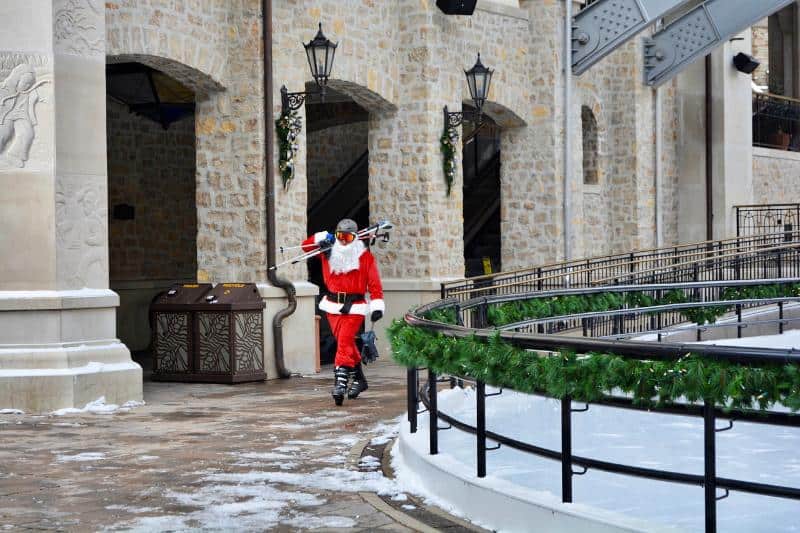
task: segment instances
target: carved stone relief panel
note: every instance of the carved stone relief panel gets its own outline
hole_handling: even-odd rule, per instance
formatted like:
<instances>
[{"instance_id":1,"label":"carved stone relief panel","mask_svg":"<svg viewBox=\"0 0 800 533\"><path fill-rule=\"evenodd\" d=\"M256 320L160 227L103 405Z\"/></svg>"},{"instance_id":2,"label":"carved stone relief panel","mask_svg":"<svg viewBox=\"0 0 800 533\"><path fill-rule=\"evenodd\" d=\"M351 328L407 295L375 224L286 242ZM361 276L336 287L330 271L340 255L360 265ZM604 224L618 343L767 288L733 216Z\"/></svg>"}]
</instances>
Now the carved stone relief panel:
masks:
<instances>
[{"instance_id":1,"label":"carved stone relief panel","mask_svg":"<svg viewBox=\"0 0 800 533\"><path fill-rule=\"evenodd\" d=\"M52 166L53 143L52 138L53 133L52 113L42 113L42 106L48 106L52 110L52 68L50 59L46 56L9 52L0 52L0 171L11 169L43 170Z\"/></svg>"},{"instance_id":2,"label":"carved stone relief panel","mask_svg":"<svg viewBox=\"0 0 800 533\"><path fill-rule=\"evenodd\" d=\"M77 176L58 176L56 180L56 231L58 255L58 278L62 288L108 288L107 193L105 177Z\"/></svg>"},{"instance_id":3,"label":"carved stone relief panel","mask_svg":"<svg viewBox=\"0 0 800 533\"><path fill-rule=\"evenodd\" d=\"M105 16L103 2L99 0L54 0L54 41L56 53L84 56L105 56Z\"/></svg>"}]
</instances>

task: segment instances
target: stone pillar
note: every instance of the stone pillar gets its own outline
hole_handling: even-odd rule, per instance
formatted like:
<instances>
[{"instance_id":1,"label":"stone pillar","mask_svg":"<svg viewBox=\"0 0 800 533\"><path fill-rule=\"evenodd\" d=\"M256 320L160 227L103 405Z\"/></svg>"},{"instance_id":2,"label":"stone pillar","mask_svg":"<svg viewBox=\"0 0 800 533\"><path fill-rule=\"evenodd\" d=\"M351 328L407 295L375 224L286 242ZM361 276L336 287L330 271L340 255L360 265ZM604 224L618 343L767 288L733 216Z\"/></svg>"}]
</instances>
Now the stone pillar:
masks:
<instances>
[{"instance_id":1,"label":"stone pillar","mask_svg":"<svg viewBox=\"0 0 800 533\"><path fill-rule=\"evenodd\" d=\"M108 287L108 254L105 107L105 13L101 0L7 0L0 5L3 30L0 34L0 191L0 250L0 271L4 273L0 281L0 407L39 412L83 405L104 395L110 404L142 399L142 369L131 361L129 349L115 338L115 310L120 300Z\"/></svg>"},{"instance_id":2,"label":"stone pillar","mask_svg":"<svg viewBox=\"0 0 800 533\"><path fill-rule=\"evenodd\" d=\"M712 89L713 95L712 108L713 210L713 239L724 239L736 236L736 216L734 206L753 203L753 165L752 100L751 77L736 70L731 60L739 52L751 53L750 30L740 35L744 40L727 42L712 54Z\"/></svg>"}]
</instances>

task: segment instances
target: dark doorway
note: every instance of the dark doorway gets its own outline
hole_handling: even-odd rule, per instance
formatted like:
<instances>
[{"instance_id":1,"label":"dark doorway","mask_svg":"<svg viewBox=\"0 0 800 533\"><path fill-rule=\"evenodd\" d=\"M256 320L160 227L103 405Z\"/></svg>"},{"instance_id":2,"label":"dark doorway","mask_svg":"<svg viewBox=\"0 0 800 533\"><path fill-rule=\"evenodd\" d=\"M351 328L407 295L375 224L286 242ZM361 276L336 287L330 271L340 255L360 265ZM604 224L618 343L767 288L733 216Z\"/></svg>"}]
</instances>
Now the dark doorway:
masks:
<instances>
[{"instance_id":1,"label":"dark doorway","mask_svg":"<svg viewBox=\"0 0 800 533\"><path fill-rule=\"evenodd\" d=\"M197 270L196 144L194 113L195 97L193 91L162 72L138 63L107 64L107 131L110 287L121 296L117 315L117 329L120 339L133 351L136 359L148 370L146 354L150 343L149 306L154 296L176 282L194 282Z\"/></svg>"},{"instance_id":2,"label":"dark doorway","mask_svg":"<svg viewBox=\"0 0 800 533\"><path fill-rule=\"evenodd\" d=\"M500 174L500 129L490 117L483 115L480 127L474 122L465 119L463 129L463 206L465 269L466 276L472 277L500 271L502 267L501 263ZM464 110L472 109L465 105Z\"/></svg>"},{"instance_id":3,"label":"dark doorway","mask_svg":"<svg viewBox=\"0 0 800 533\"><path fill-rule=\"evenodd\" d=\"M324 103L318 97L310 98L306 103L307 131L307 149L308 211L308 234L326 230L332 232L340 219L349 218L355 220L360 228L369 226L368 112L346 95L329 89ZM320 342L321 364L333 363L336 346L325 317L320 322ZM325 290L319 260L308 261L309 281L319 286L322 295Z\"/></svg>"}]
</instances>

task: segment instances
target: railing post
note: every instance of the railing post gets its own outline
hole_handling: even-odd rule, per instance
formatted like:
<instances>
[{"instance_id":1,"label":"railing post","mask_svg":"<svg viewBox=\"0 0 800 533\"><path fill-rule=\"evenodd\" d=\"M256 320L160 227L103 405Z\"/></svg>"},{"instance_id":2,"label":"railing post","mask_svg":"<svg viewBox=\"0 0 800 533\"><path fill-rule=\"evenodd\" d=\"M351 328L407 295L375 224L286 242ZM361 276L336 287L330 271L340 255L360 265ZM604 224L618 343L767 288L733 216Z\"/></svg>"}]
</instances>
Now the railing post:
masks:
<instances>
[{"instance_id":1,"label":"railing post","mask_svg":"<svg viewBox=\"0 0 800 533\"><path fill-rule=\"evenodd\" d=\"M740 325L737 325L737 338L742 338L742 329L743 329L741 325L742 321L742 308L741 304L737 304L736 307L737 323Z\"/></svg>"},{"instance_id":2,"label":"railing post","mask_svg":"<svg viewBox=\"0 0 800 533\"><path fill-rule=\"evenodd\" d=\"M705 467L704 472L705 514L705 533L716 533L716 480L715 427L716 421L713 401L707 400L704 401L704 463Z\"/></svg>"},{"instance_id":3,"label":"railing post","mask_svg":"<svg viewBox=\"0 0 800 533\"><path fill-rule=\"evenodd\" d=\"M476 381L476 399L477 403L476 408L477 466L477 475L480 479L486 476L486 431L485 408L485 383L481 381Z\"/></svg>"},{"instance_id":4,"label":"railing post","mask_svg":"<svg viewBox=\"0 0 800 533\"><path fill-rule=\"evenodd\" d=\"M572 503L572 457L571 434L571 397L565 397L561 402L561 422L562 456L562 503Z\"/></svg>"},{"instance_id":5,"label":"railing post","mask_svg":"<svg viewBox=\"0 0 800 533\"><path fill-rule=\"evenodd\" d=\"M438 418L437 395L437 378L435 373L429 368L428 371L428 384L429 406L429 439L430 455L434 455L438 454Z\"/></svg>"},{"instance_id":6,"label":"railing post","mask_svg":"<svg viewBox=\"0 0 800 533\"><path fill-rule=\"evenodd\" d=\"M784 332L784 325L783 321L784 315L784 305L783 301L778 303L779 311L779 334L783 334Z\"/></svg>"},{"instance_id":7,"label":"railing post","mask_svg":"<svg viewBox=\"0 0 800 533\"><path fill-rule=\"evenodd\" d=\"M538 292L543 290L542 269L540 266L538 269L537 267L537 288Z\"/></svg>"},{"instance_id":8,"label":"railing post","mask_svg":"<svg viewBox=\"0 0 800 533\"><path fill-rule=\"evenodd\" d=\"M416 433L417 429L417 421L418 399L417 394L418 390L418 386L417 382L418 378L418 371L416 367L407 369L407 402L408 418L411 433Z\"/></svg>"}]
</instances>

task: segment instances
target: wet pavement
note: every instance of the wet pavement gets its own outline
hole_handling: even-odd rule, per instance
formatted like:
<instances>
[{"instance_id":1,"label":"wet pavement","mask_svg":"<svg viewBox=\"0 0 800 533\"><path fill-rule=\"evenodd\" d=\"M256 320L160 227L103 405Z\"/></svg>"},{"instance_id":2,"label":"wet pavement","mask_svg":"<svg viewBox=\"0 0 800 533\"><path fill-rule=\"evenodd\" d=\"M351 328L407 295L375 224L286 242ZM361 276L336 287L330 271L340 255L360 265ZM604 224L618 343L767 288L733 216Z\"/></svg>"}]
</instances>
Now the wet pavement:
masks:
<instances>
[{"instance_id":1,"label":"wet pavement","mask_svg":"<svg viewBox=\"0 0 800 533\"><path fill-rule=\"evenodd\" d=\"M387 470L387 454L398 418L405 410L405 371L387 360L366 368L370 389L360 397L337 409L330 396L332 369L328 366L318 375L235 386L144 382L145 405L108 414L79 413L62 416L0 415L0 530L133 531L215 530L234 531L340 531L399 531L464 530L464 526L428 512L422 503L402 492Z\"/></svg>"}]
</instances>

